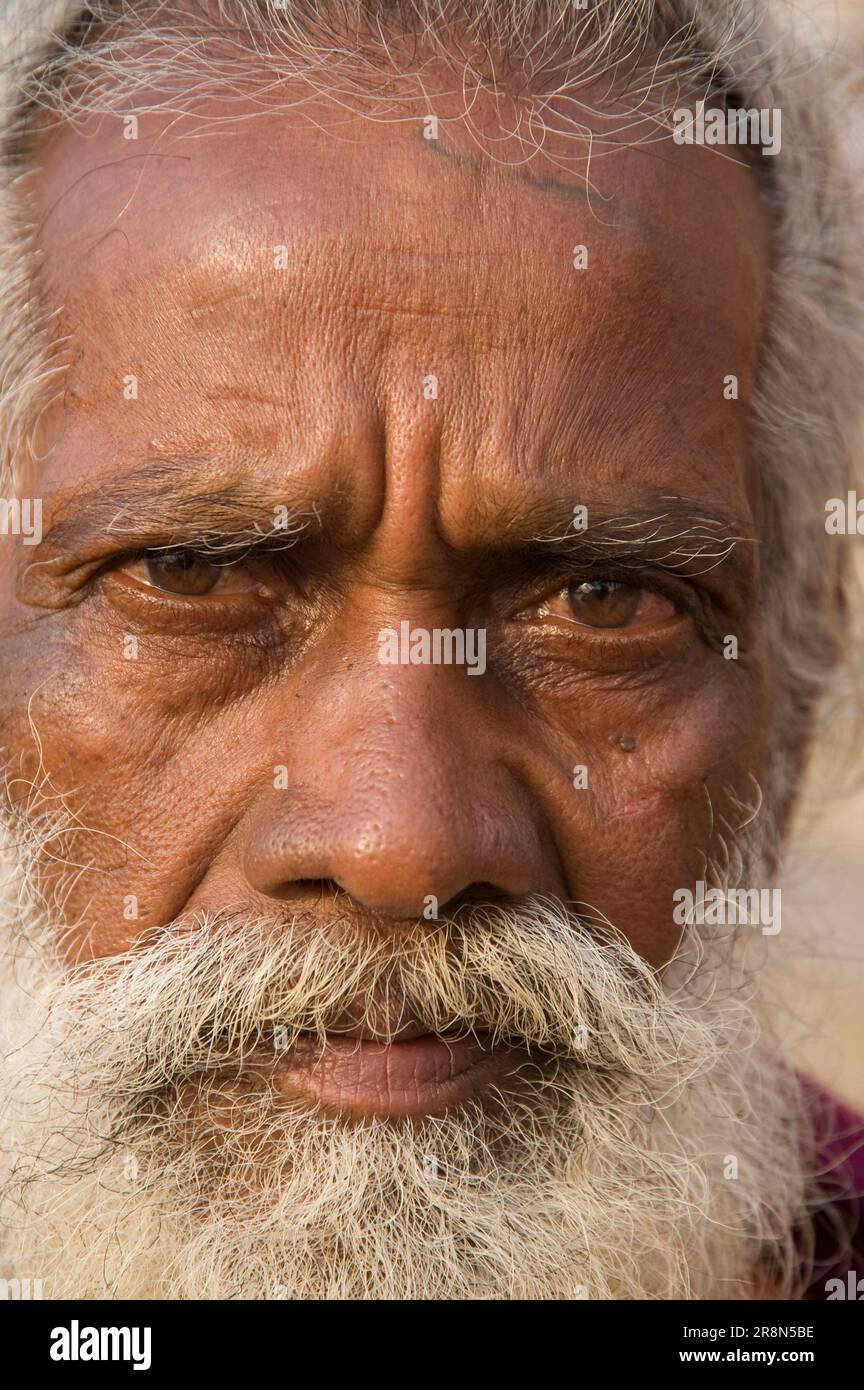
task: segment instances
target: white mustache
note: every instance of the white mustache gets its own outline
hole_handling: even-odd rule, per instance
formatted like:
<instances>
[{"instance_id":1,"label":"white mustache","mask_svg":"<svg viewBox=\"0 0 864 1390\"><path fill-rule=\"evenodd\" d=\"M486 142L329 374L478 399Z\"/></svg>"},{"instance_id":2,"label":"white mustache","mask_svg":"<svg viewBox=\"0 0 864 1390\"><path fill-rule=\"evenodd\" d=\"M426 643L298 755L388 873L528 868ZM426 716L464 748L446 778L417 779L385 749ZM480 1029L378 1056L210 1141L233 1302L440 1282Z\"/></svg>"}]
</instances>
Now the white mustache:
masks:
<instances>
[{"instance_id":1,"label":"white mustache","mask_svg":"<svg viewBox=\"0 0 864 1390\"><path fill-rule=\"evenodd\" d=\"M239 1063L261 1048L288 1048L309 1034L323 1042L329 1032L389 1041L427 1033L452 1036L483 1034L490 1047L505 1041L597 1069L656 1076L665 1053L672 1069L680 1068L681 1047L690 1039L696 1052L705 1053L705 1029L664 994L657 975L612 928L589 926L559 903L537 898L515 907L479 907L451 920L419 924L396 934L335 923L328 929L299 916L287 923L230 911L180 922L156 932L130 952L77 967L64 975L54 996L54 1008L75 1016L70 1042L104 1095L136 1095Z\"/></svg>"}]
</instances>

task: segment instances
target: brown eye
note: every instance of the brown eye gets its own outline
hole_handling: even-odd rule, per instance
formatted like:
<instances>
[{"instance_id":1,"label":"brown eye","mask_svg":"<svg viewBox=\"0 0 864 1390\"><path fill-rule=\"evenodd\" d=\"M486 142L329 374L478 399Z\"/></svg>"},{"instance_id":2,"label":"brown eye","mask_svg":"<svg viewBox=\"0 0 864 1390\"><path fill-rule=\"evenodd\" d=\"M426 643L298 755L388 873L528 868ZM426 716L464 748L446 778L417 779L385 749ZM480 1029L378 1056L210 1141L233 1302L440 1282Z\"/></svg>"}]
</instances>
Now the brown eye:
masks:
<instances>
[{"instance_id":1,"label":"brown eye","mask_svg":"<svg viewBox=\"0 0 864 1390\"><path fill-rule=\"evenodd\" d=\"M609 580L574 581L553 598L543 604L540 611L542 615L565 620L592 628L611 629L654 626L674 616L677 610L672 601L653 591Z\"/></svg>"},{"instance_id":2,"label":"brown eye","mask_svg":"<svg viewBox=\"0 0 864 1390\"><path fill-rule=\"evenodd\" d=\"M203 596L213 591L224 573L224 567L215 564L191 550L179 550L146 556L143 562L148 582L157 588L175 594L187 596Z\"/></svg>"}]
</instances>

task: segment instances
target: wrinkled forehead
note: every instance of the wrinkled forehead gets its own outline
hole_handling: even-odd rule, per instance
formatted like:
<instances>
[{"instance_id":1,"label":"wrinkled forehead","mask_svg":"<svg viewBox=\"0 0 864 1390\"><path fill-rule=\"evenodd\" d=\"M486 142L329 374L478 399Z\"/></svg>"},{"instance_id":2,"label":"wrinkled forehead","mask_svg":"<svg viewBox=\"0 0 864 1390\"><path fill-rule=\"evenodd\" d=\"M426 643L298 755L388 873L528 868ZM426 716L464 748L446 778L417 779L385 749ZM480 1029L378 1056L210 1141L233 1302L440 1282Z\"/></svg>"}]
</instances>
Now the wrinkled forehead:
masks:
<instances>
[{"instance_id":1,"label":"wrinkled forehead","mask_svg":"<svg viewBox=\"0 0 864 1390\"><path fill-rule=\"evenodd\" d=\"M654 121L631 122L626 140L595 158L593 131L551 135L542 150L518 132L514 106L480 94L466 123L462 94L440 90L434 119L407 105L380 119L286 82L270 99L276 110L202 108L194 125L156 110L130 125L120 115L57 129L42 142L33 182L46 297L63 307L63 330L68 332L77 448L56 456L65 478L100 452L89 432L106 427L133 453L157 436L177 447L193 438L250 433L279 453L289 432L307 433L329 414L361 422L384 397L397 412L426 375L446 380L456 414L471 412L497 443L519 418L537 458L552 470L564 415L590 458L600 447L626 473L638 452L649 469L673 453L693 456L711 490L741 415L714 411L726 371L747 382L755 370L765 298L767 239L756 177L744 162L659 137ZM117 406L128 374L148 379L135 413ZM559 467L573 467L570 440Z\"/></svg>"}]
</instances>

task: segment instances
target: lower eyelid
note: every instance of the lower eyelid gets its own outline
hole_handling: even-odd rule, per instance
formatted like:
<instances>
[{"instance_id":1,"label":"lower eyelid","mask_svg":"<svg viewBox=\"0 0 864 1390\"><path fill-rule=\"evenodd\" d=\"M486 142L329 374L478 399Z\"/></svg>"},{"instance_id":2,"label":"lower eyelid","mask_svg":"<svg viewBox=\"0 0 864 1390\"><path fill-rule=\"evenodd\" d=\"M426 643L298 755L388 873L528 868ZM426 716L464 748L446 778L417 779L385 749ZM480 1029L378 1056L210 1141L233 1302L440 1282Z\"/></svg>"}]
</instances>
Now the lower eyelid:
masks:
<instances>
[{"instance_id":1,"label":"lower eyelid","mask_svg":"<svg viewBox=\"0 0 864 1390\"><path fill-rule=\"evenodd\" d=\"M237 592L209 595L200 598L176 594L140 580L118 569L104 573L103 596L114 612L121 615L120 621L132 624L132 630L167 632L177 637L205 632L209 634L216 632L227 639L274 626L277 611L271 602L261 603L255 593Z\"/></svg>"}]
</instances>

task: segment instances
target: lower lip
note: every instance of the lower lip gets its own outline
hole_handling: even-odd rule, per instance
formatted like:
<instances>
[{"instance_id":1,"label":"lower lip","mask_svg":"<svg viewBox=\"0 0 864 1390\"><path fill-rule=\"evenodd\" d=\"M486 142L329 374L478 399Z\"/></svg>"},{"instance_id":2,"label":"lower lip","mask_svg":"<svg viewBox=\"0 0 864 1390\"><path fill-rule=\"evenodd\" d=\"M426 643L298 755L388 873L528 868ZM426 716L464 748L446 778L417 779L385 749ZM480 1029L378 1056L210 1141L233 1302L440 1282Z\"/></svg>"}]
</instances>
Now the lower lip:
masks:
<instances>
[{"instance_id":1,"label":"lower lip","mask_svg":"<svg viewBox=\"0 0 864 1390\"><path fill-rule=\"evenodd\" d=\"M445 1039L431 1035L389 1044L330 1035L324 1044L310 1038L302 1040L268 1069L277 1089L287 1097L304 1100L341 1113L389 1116L435 1114L464 1102L513 1073L526 1059L526 1054L517 1048L485 1046L475 1038Z\"/></svg>"}]
</instances>

